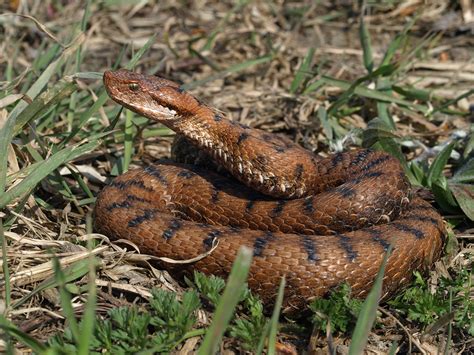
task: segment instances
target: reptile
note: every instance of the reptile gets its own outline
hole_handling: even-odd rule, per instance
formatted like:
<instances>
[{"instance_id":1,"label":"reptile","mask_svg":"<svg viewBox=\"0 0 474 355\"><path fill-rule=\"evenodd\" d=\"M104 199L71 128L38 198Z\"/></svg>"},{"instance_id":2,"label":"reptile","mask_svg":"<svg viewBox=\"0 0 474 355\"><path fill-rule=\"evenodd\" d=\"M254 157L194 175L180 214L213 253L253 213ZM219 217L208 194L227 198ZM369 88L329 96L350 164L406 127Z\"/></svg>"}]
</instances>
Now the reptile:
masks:
<instances>
[{"instance_id":1,"label":"reptile","mask_svg":"<svg viewBox=\"0 0 474 355\"><path fill-rule=\"evenodd\" d=\"M240 246L245 245L253 250L253 257L247 284L268 305L274 301L281 278L286 275L287 284L284 300L284 312L300 310L312 299L325 296L343 283L348 283L355 297L365 297L372 286L386 251L393 246L384 272L382 297L389 297L410 281L414 271L428 270L441 255L446 236L442 217L430 204L415 194L398 160L385 152L367 149L357 149L322 157L316 155L286 138L247 126L228 119L224 114L200 101L174 81L121 69L104 73L103 82L109 96L119 104L149 119L164 124L186 140L187 150L203 152L229 173L223 175L195 165L168 161L162 161L144 168L131 170L116 178L98 194L95 210L95 229L111 238L131 240L143 253L179 260L188 260L204 254L218 243L216 248L203 258L188 264L163 264L169 271L182 275L194 270L223 277L228 275Z\"/></svg>"}]
</instances>

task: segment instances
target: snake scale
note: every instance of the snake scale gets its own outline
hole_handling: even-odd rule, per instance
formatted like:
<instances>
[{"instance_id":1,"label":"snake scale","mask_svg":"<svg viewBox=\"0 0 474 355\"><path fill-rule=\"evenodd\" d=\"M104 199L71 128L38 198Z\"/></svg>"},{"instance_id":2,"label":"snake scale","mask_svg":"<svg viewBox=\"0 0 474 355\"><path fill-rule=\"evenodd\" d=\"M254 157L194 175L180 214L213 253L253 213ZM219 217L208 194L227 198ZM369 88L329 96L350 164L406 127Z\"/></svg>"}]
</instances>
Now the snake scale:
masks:
<instances>
[{"instance_id":1,"label":"snake scale","mask_svg":"<svg viewBox=\"0 0 474 355\"><path fill-rule=\"evenodd\" d=\"M180 260L194 258L208 251L218 241L218 247L206 257L189 265L163 265L174 272L183 273L195 270L224 277L228 275L239 247L245 245L252 249L254 255L248 279L249 287L268 304L274 300L281 277L286 274L285 311L302 309L309 300L327 295L331 290L345 282L350 285L354 296L363 298L370 290L386 250L392 245L393 251L388 260L383 283L383 295L388 296L407 283L415 270L428 269L441 254L446 234L441 216L425 201L414 195L398 160L384 152L362 149L339 153L325 158L319 157L284 138L231 121L216 110L202 103L174 82L121 69L104 73L104 85L110 97L120 104L149 119L160 122L191 142L191 150L202 150L233 176L229 178L190 164L164 162L128 172L118 177L100 192L95 206L95 226L98 231L116 239L127 239L137 245L143 253Z\"/></svg>"}]
</instances>

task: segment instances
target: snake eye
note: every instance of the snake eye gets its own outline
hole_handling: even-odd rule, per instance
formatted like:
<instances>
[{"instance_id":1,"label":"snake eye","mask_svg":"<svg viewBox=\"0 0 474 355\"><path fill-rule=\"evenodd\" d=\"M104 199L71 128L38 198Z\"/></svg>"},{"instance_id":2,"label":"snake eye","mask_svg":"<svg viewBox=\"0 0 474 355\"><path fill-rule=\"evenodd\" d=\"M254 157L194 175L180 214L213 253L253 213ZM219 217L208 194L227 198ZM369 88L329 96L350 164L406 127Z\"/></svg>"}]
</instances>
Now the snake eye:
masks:
<instances>
[{"instance_id":1,"label":"snake eye","mask_svg":"<svg viewBox=\"0 0 474 355\"><path fill-rule=\"evenodd\" d=\"M139 90L139 85L136 83L132 83L128 84L128 86L130 90L135 92Z\"/></svg>"}]
</instances>

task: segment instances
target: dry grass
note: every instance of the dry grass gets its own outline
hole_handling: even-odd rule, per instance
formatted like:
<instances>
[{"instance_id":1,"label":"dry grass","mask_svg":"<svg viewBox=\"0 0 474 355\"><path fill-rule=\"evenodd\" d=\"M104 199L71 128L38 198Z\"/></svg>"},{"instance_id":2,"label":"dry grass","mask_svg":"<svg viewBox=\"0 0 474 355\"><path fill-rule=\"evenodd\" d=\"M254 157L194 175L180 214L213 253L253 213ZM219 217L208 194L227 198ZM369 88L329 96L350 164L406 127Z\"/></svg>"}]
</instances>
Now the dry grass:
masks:
<instances>
[{"instance_id":1,"label":"dry grass","mask_svg":"<svg viewBox=\"0 0 474 355\"><path fill-rule=\"evenodd\" d=\"M320 107L327 108L343 91L339 86L327 85L317 92L306 95L291 95L288 90L310 46L315 48L314 67L307 74L308 80L315 81L323 75L351 82L366 74L362 59L363 54L358 35L359 7L348 2L263 2L228 2L200 0L185 3L141 1L129 6L109 5L116 1L93 2L88 27L81 37L82 57L76 63L70 62L64 73L69 75L78 72L101 72L111 67L126 47L120 67L154 34L157 38L136 67L143 72L154 73L185 83L195 83L192 92L211 105L229 113L230 117L253 127L284 133L316 153L325 154L341 144L351 144L351 139L335 139L330 143L316 115ZM21 202L14 200L0 214L9 225L5 228L6 256L10 272L12 304L53 278L52 255L59 257L64 268L79 260L88 261L87 239L93 241L91 251L100 261L95 282L98 287L97 312L101 314L114 307L141 302L150 295L149 289L155 286L182 293L182 288L145 256L124 249L125 243L112 243L103 236L88 233L86 222L93 205L70 171L63 169L45 179L31 196ZM411 49L424 42L418 50L407 50L407 58L397 58L405 64L397 80L400 86L412 85L419 89L430 90L432 101L455 98L474 87L474 74L472 25L464 24L461 14L468 11L446 1L437 0L423 4L418 1L404 1L372 8L366 18L372 38L373 56L378 63L390 43L416 11L419 17L405 46ZM0 32L0 64L3 74L0 85L12 95L25 93L23 88L37 58L46 55L46 49L56 45L64 49L80 34L79 27L85 7L77 1L31 1L11 1L3 5ZM402 137L414 137L414 145L405 147L406 157L434 156L453 135L468 136L471 130L472 96L461 99L449 108L465 115L438 113L428 120L421 113L394 105L389 108L397 124L397 134ZM40 126L41 140L35 138L35 125L27 126L10 147L8 159L9 189L25 177L14 173L35 162L34 150L49 157L51 150L75 125L74 120L88 108L80 104L86 95L96 101L101 82L78 78L80 92L69 112L62 110L56 121ZM368 352L382 354L395 339L405 351L433 353L442 347L447 335L440 331L429 334L383 307L383 329L374 330L369 339ZM28 298L8 316L20 329L43 341L64 326L58 292L53 288ZM123 151L123 139L118 133L103 144L68 163L85 181L94 196L102 187ZM155 125L146 127L135 139L132 167L145 165L159 157L168 156L171 136L167 130L156 131ZM471 266L473 231L472 224L460 223L457 231L459 244L432 275L435 285L438 275L449 275L447 268L459 269ZM339 121L341 137L352 137L376 115L373 101L359 97L353 104L362 108L343 116ZM117 107L111 102L95 113L90 125L86 124L69 144L77 143L100 125L107 127ZM282 332L279 340L297 345L288 345L291 351L306 349L312 353L325 348L326 341L321 334L296 339ZM21 99L20 95L1 98L0 127L4 124L13 100ZM454 350L473 349L472 341L460 338L453 345ZM85 299L79 294L73 301L74 313L81 315ZM347 339L341 336L333 341L339 352L346 352ZM87 284L87 268L75 283L78 288ZM194 348L196 339L191 338L181 351ZM209 325L208 317L202 312L201 325ZM265 58L260 65L249 65L257 58ZM250 61L243 70L236 70L235 66ZM5 281L0 278L0 287L4 293ZM72 196L67 200L65 184ZM51 84L61 77L53 76ZM445 170L450 175L454 166ZM236 345L229 339L228 347Z\"/></svg>"}]
</instances>

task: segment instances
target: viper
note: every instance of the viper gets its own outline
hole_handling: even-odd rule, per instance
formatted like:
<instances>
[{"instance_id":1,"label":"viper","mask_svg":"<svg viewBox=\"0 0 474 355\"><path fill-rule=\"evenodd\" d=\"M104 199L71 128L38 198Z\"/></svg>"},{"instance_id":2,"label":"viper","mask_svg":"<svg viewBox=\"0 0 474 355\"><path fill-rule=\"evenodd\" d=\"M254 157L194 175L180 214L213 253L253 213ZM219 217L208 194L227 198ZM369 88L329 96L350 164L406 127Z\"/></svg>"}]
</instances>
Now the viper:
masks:
<instances>
[{"instance_id":1,"label":"viper","mask_svg":"<svg viewBox=\"0 0 474 355\"><path fill-rule=\"evenodd\" d=\"M103 82L109 96L118 103L143 116L166 125L184 141L184 148L175 150L201 153L227 172L223 175L199 166L177 162L164 161L139 169L129 171L115 179L99 193L95 208L95 229L111 238L131 240L143 253L180 260L188 260L205 254L217 243L217 247L205 257L191 263L178 265L163 263L163 267L180 274L195 270L224 277L228 275L239 247L244 245L254 250L248 281L249 287L267 303L273 302L282 276L286 276L287 284L284 301L285 310L300 310L312 299L324 296L343 283L348 283L355 297L364 297L371 288L384 256L390 245L393 250L388 259L383 280L383 296L389 296L407 284L416 270L426 270L440 257L446 234L442 218L430 204L414 194L398 160L385 152L366 149L356 149L322 158L306 150L286 138L248 127L228 119L217 110L203 103L172 81L122 69L104 72Z\"/></svg>"}]
</instances>

